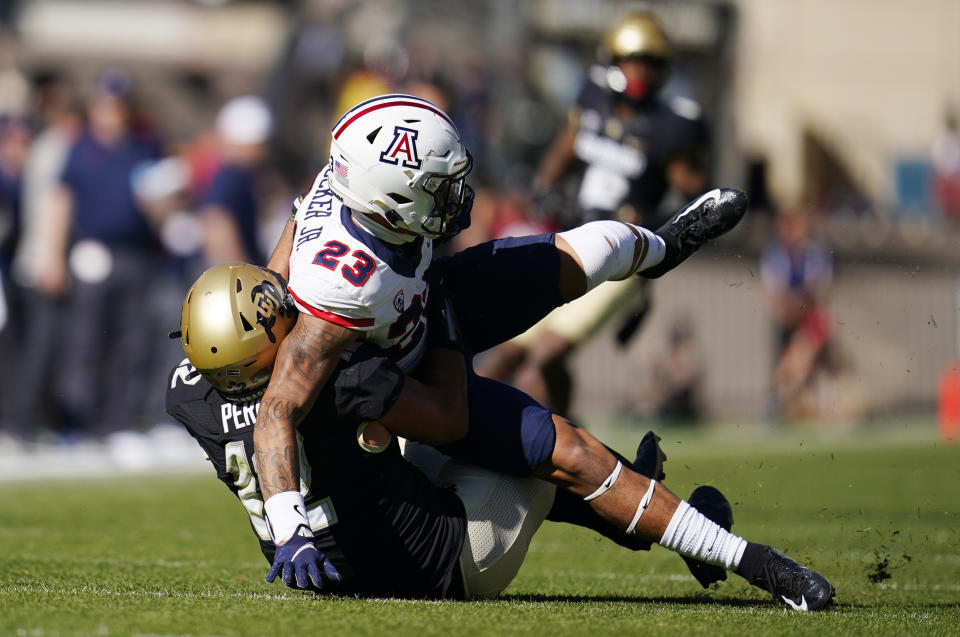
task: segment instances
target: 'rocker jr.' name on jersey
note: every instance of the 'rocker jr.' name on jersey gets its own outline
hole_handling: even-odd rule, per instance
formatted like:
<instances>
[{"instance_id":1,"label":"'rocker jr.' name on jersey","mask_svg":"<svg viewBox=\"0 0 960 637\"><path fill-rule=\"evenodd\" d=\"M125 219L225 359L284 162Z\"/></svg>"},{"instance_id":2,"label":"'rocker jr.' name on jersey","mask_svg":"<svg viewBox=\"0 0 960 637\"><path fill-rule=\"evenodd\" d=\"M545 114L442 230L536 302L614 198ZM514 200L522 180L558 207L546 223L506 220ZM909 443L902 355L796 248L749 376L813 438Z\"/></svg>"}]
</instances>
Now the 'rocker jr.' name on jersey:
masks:
<instances>
[{"instance_id":1,"label":"'rocker jr.' name on jersey","mask_svg":"<svg viewBox=\"0 0 960 637\"><path fill-rule=\"evenodd\" d=\"M328 165L318 176L295 216L294 246L290 259L289 291L300 310L336 324L364 332L364 339L391 351L396 362L407 372L417 364L425 346L427 285L425 275L432 256L432 240L421 238L403 246L394 246L380 240L353 222L350 209L329 189L328 176L331 169Z\"/></svg>"}]
</instances>

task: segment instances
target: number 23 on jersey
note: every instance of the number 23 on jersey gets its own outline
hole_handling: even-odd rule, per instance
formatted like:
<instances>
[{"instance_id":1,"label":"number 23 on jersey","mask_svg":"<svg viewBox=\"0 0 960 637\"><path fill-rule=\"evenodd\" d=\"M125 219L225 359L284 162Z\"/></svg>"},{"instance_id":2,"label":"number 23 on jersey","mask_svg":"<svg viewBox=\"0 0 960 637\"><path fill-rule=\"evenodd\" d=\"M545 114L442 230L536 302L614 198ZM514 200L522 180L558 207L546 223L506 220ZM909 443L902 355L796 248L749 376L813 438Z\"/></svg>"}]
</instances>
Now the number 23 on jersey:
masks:
<instances>
[{"instance_id":1,"label":"number 23 on jersey","mask_svg":"<svg viewBox=\"0 0 960 637\"><path fill-rule=\"evenodd\" d=\"M350 248L342 242L335 240L331 240L324 243L324 248L317 252L312 263L336 272L339 266L343 278L356 287L361 287L366 284L377 265L375 259L362 250L354 250L350 254ZM348 262L351 258L356 259L351 266L346 263L341 264L340 259L345 257Z\"/></svg>"}]
</instances>

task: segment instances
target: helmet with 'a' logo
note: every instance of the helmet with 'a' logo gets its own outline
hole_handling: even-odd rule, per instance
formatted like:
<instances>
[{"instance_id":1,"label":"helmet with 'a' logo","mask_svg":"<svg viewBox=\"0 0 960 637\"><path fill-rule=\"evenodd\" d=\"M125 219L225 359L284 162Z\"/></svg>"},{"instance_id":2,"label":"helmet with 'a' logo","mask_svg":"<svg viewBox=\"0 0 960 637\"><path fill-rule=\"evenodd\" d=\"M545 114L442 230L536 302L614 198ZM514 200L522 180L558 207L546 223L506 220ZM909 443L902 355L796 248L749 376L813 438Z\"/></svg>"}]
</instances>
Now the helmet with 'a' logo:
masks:
<instances>
[{"instance_id":1,"label":"helmet with 'a' logo","mask_svg":"<svg viewBox=\"0 0 960 637\"><path fill-rule=\"evenodd\" d=\"M394 228L430 238L448 238L468 226L474 192L464 181L472 166L472 158L462 143L457 128L443 111L428 101L408 95L395 94L380 96L361 103L346 112L332 129L330 187L349 207L358 212L382 217Z\"/></svg>"},{"instance_id":2,"label":"helmet with 'a' logo","mask_svg":"<svg viewBox=\"0 0 960 637\"><path fill-rule=\"evenodd\" d=\"M271 373L279 344L296 322L297 311L288 297L285 283L271 271L245 263L236 262L211 267L200 276L186 294L181 311L180 334L185 353L193 366L229 400L239 401L248 400L262 395Z\"/></svg>"}]
</instances>

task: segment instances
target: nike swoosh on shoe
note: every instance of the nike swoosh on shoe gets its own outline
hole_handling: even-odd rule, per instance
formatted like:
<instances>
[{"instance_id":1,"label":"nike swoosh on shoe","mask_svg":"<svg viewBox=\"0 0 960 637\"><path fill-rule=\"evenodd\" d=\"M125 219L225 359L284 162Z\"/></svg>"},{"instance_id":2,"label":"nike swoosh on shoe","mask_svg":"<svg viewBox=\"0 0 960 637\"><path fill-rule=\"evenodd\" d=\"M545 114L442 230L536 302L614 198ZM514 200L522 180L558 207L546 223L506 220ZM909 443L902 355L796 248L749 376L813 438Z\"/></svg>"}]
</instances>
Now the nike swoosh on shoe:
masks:
<instances>
[{"instance_id":1,"label":"nike swoosh on shoe","mask_svg":"<svg viewBox=\"0 0 960 637\"><path fill-rule=\"evenodd\" d=\"M802 603L798 604L784 595L781 595L781 598L792 608L797 611L808 611L807 601L805 600L805 596L801 595L801 602Z\"/></svg>"},{"instance_id":2,"label":"nike swoosh on shoe","mask_svg":"<svg viewBox=\"0 0 960 637\"><path fill-rule=\"evenodd\" d=\"M708 200L718 201L720 197L720 189L714 189L700 196L696 201L689 205L687 207L681 214L676 217L675 221L687 215L691 211L697 208L704 202Z\"/></svg>"}]
</instances>

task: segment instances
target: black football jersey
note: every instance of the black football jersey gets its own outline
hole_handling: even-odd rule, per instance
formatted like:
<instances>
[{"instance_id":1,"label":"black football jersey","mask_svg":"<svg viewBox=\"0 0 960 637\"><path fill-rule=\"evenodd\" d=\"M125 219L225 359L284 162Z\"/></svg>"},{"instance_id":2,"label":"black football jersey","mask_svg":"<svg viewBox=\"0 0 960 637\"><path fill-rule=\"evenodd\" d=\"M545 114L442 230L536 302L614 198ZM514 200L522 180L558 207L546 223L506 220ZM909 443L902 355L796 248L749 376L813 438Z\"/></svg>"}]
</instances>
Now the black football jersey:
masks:
<instances>
[{"instance_id":1,"label":"black football jersey","mask_svg":"<svg viewBox=\"0 0 960 637\"><path fill-rule=\"evenodd\" d=\"M705 152L708 143L706 127L699 118L680 115L675 105L656 99L632 107L631 116L625 120L616 115L617 96L602 85L599 67L594 67L579 96L573 114L578 130L574 145L574 153L579 163L580 178L578 204L582 217L578 222L610 217L623 206L630 205L641 214L644 226L656 229L665 219L656 218L658 206L668 188L666 168L672 157L684 154L699 158Z\"/></svg>"},{"instance_id":2,"label":"black football jersey","mask_svg":"<svg viewBox=\"0 0 960 637\"><path fill-rule=\"evenodd\" d=\"M459 558L466 532L466 516L462 502L452 491L435 486L416 468L402 458L395 437L384 451L370 454L357 444L357 423L338 419L334 413L330 382L299 429L301 486L318 549L326 554L344 578L332 593L385 597L455 598L464 596ZM268 535L254 462L253 429L259 409L259 398L243 403L228 402L184 359L173 371L168 381L166 406L169 414L183 424L204 450L222 482L241 500L267 561L272 563L275 548Z\"/></svg>"}]
</instances>

